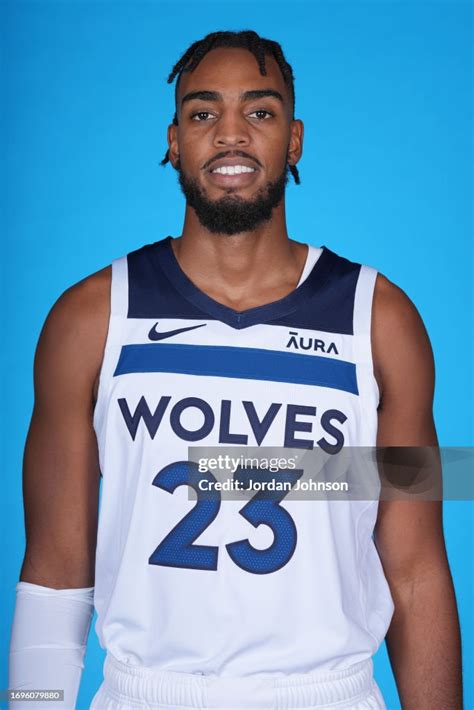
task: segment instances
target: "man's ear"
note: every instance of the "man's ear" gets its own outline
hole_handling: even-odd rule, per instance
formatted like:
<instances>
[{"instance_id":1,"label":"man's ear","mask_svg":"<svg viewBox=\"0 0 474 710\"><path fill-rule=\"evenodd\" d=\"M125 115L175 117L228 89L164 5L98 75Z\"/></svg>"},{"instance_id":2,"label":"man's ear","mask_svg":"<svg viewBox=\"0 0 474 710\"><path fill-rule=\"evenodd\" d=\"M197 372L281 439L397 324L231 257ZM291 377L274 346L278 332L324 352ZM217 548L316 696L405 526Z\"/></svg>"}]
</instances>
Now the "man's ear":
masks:
<instances>
[{"instance_id":1,"label":"man's ear","mask_svg":"<svg viewBox=\"0 0 474 710\"><path fill-rule=\"evenodd\" d=\"M168 156L171 163L175 168L179 160L179 152L177 132L177 121L175 123L176 115L173 123L169 125L167 130L168 150Z\"/></svg>"},{"instance_id":2,"label":"man's ear","mask_svg":"<svg viewBox=\"0 0 474 710\"><path fill-rule=\"evenodd\" d=\"M291 121L290 132L290 139L287 158L288 164L292 165L296 165L302 156L303 150L304 126L303 121L296 119Z\"/></svg>"}]
</instances>

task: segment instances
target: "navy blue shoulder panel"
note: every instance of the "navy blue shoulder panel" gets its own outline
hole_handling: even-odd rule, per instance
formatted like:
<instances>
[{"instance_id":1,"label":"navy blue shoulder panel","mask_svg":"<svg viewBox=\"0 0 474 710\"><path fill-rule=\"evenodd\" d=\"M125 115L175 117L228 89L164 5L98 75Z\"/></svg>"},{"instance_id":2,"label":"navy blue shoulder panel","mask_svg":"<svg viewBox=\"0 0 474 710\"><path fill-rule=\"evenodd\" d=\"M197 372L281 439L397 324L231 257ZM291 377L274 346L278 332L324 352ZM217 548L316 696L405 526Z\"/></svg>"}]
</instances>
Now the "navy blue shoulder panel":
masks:
<instances>
[{"instance_id":1,"label":"navy blue shoulder panel","mask_svg":"<svg viewBox=\"0 0 474 710\"><path fill-rule=\"evenodd\" d=\"M159 256L166 240L161 240L160 242L145 245L127 255L128 265L128 287L129 293L128 318L175 318L198 319L209 318L208 314L202 311L180 294L169 279L166 272L162 269Z\"/></svg>"},{"instance_id":2,"label":"navy blue shoulder panel","mask_svg":"<svg viewBox=\"0 0 474 710\"><path fill-rule=\"evenodd\" d=\"M352 335L355 293L361 267L360 263L353 262L324 247L324 251L317 261L325 256L330 264L330 271L319 289L315 289L311 292L297 311L272 321L273 324L282 325L294 328L302 328Z\"/></svg>"},{"instance_id":3,"label":"navy blue shoulder panel","mask_svg":"<svg viewBox=\"0 0 474 710\"><path fill-rule=\"evenodd\" d=\"M171 247L171 238L167 237L155 243L143 246L127 255L128 265L129 299L128 318L171 318L219 320L238 329L261 323L353 335L353 317L355 293L361 265L340 256L324 246L321 254L311 272L303 283L289 295L272 303L250 309L239 313L213 300L195 286L180 269Z\"/></svg>"}]
</instances>

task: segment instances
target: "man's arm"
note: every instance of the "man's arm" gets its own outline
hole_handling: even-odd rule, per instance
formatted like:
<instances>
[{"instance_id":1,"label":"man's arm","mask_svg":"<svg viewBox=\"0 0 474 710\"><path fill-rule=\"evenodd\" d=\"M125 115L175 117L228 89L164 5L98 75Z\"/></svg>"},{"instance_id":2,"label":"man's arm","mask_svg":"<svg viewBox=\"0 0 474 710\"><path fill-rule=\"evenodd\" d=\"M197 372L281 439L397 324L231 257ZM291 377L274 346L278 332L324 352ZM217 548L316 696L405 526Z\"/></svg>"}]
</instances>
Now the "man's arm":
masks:
<instances>
[{"instance_id":1,"label":"man's arm","mask_svg":"<svg viewBox=\"0 0 474 710\"><path fill-rule=\"evenodd\" d=\"M24 453L23 485L26 537L26 550L19 580L59 589L92 586L94 582L95 551L98 518L99 472L97 442L92 422L96 383L102 360L108 322L110 271L109 267L80 282L63 293L51 310L42 329L35 354L34 373L35 402Z\"/></svg>"},{"instance_id":2,"label":"man's arm","mask_svg":"<svg viewBox=\"0 0 474 710\"><path fill-rule=\"evenodd\" d=\"M461 650L460 633L454 590L444 543L441 501L399 500L381 500L374 535L375 541L395 605L394 615L386 639L387 647L403 710L462 710ZM381 394L378 416L377 447L438 447L432 411L434 384L434 363L429 339L419 314L405 293L382 275L378 275L374 297L372 332L374 368Z\"/></svg>"},{"instance_id":3,"label":"man's arm","mask_svg":"<svg viewBox=\"0 0 474 710\"><path fill-rule=\"evenodd\" d=\"M26 536L26 549L16 593L16 601L11 633L9 659L9 687L15 691L64 689L64 701L42 701L43 710L49 707L74 709L83 667L83 661L93 610L93 591L98 516L99 470L97 443L92 423L94 402L107 331L110 302L110 266L68 289L53 306L43 327L35 354L34 376L35 402L24 454L23 484ZM15 708L27 708L26 701L14 701ZM40 706L28 701L28 710Z\"/></svg>"}]
</instances>

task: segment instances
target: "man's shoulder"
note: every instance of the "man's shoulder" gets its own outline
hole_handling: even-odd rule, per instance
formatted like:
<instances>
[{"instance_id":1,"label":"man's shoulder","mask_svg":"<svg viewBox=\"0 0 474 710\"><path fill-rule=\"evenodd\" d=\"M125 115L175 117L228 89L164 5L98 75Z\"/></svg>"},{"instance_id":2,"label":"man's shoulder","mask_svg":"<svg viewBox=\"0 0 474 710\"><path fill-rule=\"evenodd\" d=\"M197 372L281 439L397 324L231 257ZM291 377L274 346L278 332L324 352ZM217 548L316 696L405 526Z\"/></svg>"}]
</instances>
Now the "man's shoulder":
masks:
<instances>
[{"instance_id":1,"label":"man's shoulder","mask_svg":"<svg viewBox=\"0 0 474 710\"><path fill-rule=\"evenodd\" d=\"M150 254L163 250L167 247L171 237L167 236L156 242L144 244L117 257L108 265L73 284L64 291L55 302L50 312L54 316L84 320L92 323L98 319L108 319L110 312L110 304L113 263L123 260L140 262L149 258Z\"/></svg>"},{"instance_id":2,"label":"man's shoulder","mask_svg":"<svg viewBox=\"0 0 474 710\"><path fill-rule=\"evenodd\" d=\"M377 277L375 282L373 306L375 312L384 318L384 320L389 319L392 321L400 319L421 319L416 307L405 291L381 272L377 271Z\"/></svg>"},{"instance_id":3,"label":"man's shoulder","mask_svg":"<svg viewBox=\"0 0 474 710\"><path fill-rule=\"evenodd\" d=\"M110 311L111 266L109 265L73 284L62 293L50 309L42 328L38 342L35 358L37 371L48 372L53 368L60 369L67 363L77 379L92 382L95 378L102 359L107 335Z\"/></svg>"},{"instance_id":4,"label":"man's shoulder","mask_svg":"<svg viewBox=\"0 0 474 710\"><path fill-rule=\"evenodd\" d=\"M51 309L49 316L54 315L58 319L62 317L77 320L95 320L108 313L110 306L110 293L112 273L112 266L108 265L84 278L68 287L58 298Z\"/></svg>"},{"instance_id":5,"label":"man's shoulder","mask_svg":"<svg viewBox=\"0 0 474 710\"><path fill-rule=\"evenodd\" d=\"M399 343L415 346L416 342L427 337L423 321L417 307L403 288L390 279L375 266L360 260L349 258L336 253L337 258L349 268L355 268L358 273L361 268L375 273L372 306L372 337L377 353L388 348L390 343L395 350L397 338Z\"/></svg>"},{"instance_id":6,"label":"man's shoulder","mask_svg":"<svg viewBox=\"0 0 474 710\"><path fill-rule=\"evenodd\" d=\"M416 306L402 288L379 272L375 283L372 314L372 347L375 373L381 391L388 392L393 382L392 390L403 391L402 382L411 382L411 389L416 388L410 378L415 378L418 387L423 384L428 391L431 387L434 375L434 361L430 340L422 318Z\"/></svg>"}]
</instances>

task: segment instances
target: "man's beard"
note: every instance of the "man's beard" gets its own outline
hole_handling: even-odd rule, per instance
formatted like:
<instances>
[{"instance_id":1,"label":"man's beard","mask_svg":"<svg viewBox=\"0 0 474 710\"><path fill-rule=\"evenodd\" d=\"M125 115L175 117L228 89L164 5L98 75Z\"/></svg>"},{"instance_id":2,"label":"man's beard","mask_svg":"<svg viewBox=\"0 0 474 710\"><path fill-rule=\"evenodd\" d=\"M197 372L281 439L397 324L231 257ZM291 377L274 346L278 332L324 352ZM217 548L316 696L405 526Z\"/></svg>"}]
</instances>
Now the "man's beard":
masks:
<instances>
[{"instance_id":1,"label":"man's beard","mask_svg":"<svg viewBox=\"0 0 474 710\"><path fill-rule=\"evenodd\" d=\"M209 200L204 189L200 188L196 180L185 175L179 163L176 167L179 175L179 183L186 199L187 204L194 209L201 225L211 232L232 235L239 233L251 231L271 218L273 208L281 202L285 193L285 187L289 178L289 168L287 164L280 177L274 182L269 181L264 188L260 188L255 198L248 200L236 195L226 195L214 201Z\"/></svg>"}]
</instances>

